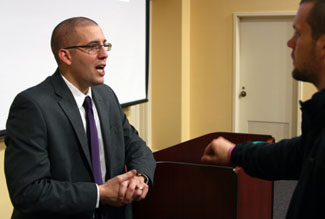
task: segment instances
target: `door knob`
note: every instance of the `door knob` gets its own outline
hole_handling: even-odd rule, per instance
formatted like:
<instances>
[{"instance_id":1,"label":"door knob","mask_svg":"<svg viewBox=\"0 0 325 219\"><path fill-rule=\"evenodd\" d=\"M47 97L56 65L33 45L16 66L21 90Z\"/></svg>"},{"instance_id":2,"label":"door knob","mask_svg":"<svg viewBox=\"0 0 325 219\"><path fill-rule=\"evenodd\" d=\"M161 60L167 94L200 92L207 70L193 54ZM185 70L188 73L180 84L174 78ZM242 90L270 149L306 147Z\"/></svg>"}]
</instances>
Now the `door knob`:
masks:
<instances>
[{"instance_id":1,"label":"door knob","mask_svg":"<svg viewBox=\"0 0 325 219\"><path fill-rule=\"evenodd\" d=\"M241 97L245 97L247 95L246 91L242 91L240 94Z\"/></svg>"}]
</instances>

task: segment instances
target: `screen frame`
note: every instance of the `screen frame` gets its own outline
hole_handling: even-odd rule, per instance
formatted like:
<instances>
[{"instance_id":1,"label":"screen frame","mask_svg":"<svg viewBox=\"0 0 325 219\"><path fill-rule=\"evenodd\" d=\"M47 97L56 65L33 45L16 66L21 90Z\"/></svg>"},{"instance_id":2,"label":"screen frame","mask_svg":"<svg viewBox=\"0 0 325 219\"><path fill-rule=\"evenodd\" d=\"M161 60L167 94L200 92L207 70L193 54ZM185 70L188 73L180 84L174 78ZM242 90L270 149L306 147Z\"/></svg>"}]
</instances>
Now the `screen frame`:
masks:
<instances>
[{"instance_id":1,"label":"screen frame","mask_svg":"<svg viewBox=\"0 0 325 219\"><path fill-rule=\"evenodd\" d=\"M150 0L145 0L145 8L146 14L145 18L146 22L145 27L145 52L145 97L146 98L128 102L121 104L121 107L124 108L143 103L148 102L148 94L149 74L149 61L150 53L149 55L150 49L150 4ZM0 129L0 137L2 137L6 135L6 129Z\"/></svg>"}]
</instances>

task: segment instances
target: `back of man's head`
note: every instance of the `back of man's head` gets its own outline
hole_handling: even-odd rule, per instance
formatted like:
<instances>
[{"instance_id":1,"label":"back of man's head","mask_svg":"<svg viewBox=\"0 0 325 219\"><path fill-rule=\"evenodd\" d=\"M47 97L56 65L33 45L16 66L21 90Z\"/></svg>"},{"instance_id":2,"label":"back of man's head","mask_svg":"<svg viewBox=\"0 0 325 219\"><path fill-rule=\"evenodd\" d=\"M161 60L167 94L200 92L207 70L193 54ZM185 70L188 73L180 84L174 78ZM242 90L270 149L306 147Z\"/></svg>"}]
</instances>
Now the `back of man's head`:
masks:
<instances>
[{"instance_id":1,"label":"back of man's head","mask_svg":"<svg viewBox=\"0 0 325 219\"><path fill-rule=\"evenodd\" d=\"M300 5L306 3L314 3L314 5L309 14L307 18L307 22L311 27L312 32L312 36L315 41L320 37L325 34L325 0L301 0Z\"/></svg>"}]
</instances>

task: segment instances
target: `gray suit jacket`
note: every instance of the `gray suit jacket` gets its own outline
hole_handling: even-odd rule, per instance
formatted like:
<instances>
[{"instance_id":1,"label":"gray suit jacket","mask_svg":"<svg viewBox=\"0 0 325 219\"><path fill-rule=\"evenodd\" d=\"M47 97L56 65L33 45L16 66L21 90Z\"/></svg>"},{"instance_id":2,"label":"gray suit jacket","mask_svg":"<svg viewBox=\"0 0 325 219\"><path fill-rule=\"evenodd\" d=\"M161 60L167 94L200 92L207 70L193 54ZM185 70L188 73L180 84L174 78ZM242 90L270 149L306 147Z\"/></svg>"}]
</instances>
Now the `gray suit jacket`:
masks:
<instances>
[{"instance_id":1,"label":"gray suit jacket","mask_svg":"<svg viewBox=\"0 0 325 219\"><path fill-rule=\"evenodd\" d=\"M59 70L38 85L18 94L11 107L7 123L7 134L5 140L7 146L5 154L5 171L10 197L14 206L13 218L31 218L35 219L40 218L91 218L95 210L97 191L92 172L89 149L87 142L87 138L77 106L73 96L60 75ZM125 172L125 164L129 170L134 169L147 175L152 183L154 175L155 163L151 150L147 147L144 141L140 139L137 132L128 122L113 91L107 85L99 85L92 88L93 99L96 105L100 120L103 137L106 162L106 180ZM132 205L120 207L105 206L110 218L132 218Z\"/></svg>"}]
</instances>

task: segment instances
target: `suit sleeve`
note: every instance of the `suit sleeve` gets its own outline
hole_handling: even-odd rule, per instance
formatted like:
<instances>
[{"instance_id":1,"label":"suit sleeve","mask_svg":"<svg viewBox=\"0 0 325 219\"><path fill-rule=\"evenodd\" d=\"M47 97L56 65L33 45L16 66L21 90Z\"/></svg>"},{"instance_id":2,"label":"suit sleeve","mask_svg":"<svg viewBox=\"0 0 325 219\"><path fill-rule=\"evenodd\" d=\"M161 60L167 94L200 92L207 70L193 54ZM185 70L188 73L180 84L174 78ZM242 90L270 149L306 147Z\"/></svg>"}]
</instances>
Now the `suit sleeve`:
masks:
<instances>
[{"instance_id":1,"label":"suit sleeve","mask_svg":"<svg viewBox=\"0 0 325 219\"><path fill-rule=\"evenodd\" d=\"M238 144L233 150L231 156L231 161L235 164L244 168L245 171L251 176L269 180L297 180L300 174L303 156L301 148L301 137L295 137L297 138L283 140L277 143L261 143L255 144L251 142L247 142L242 144Z\"/></svg>"},{"instance_id":2,"label":"suit sleeve","mask_svg":"<svg viewBox=\"0 0 325 219\"><path fill-rule=\"evenodd\" d=\"M156 162L150 149L146 144L139 136L137 131L129 122L126 116L118 103L123 130L124 136L124 140L126 155L126 165L129 170L134 169L148 176L149 180L149 186L151 186L153 182L154 178L154 174L156 166ZM114 93L117 102L118 102L117 98Z\"/></svg>"},{"instance_id":3,"label":"suit sleeve","mask_svg":"<svg viewBox=\"0 0 325 219\"><path fill-rule=\"evenodd\" d=\"M149 185L152 185L153 181L156 164L155 160L154 160L152 152L146 144L138 135L138 133L133 126L129 124L127 119L125 115L124 116L124 123L126 150L127 154L126 155L126 164L129 170L130 169L136 169L137 171L142 173L149 177Z\"/></svg>"},{"instance_id":4,"label":"suit sleeve","mask_svg":"<svg viewBox=\"0 0 325 219\"><path fill-rule=\"evenodd\" d=\"M36 212L54 214L63 214L67 215L72 214L87 214L91 215L95 208L97 195L96 184L87 182L74 182L57 179L53 179L51 175L51 163L49 157L49 150L48 145L49 137L47 134L47 125L44 120L40 106L34 102L32 97L23 93L16 97L11 107L7 123L7 133L5 141L7 147L5 154L5 171L10 197L15 209L26 214Z\"/></svg>"}]
</instances>

